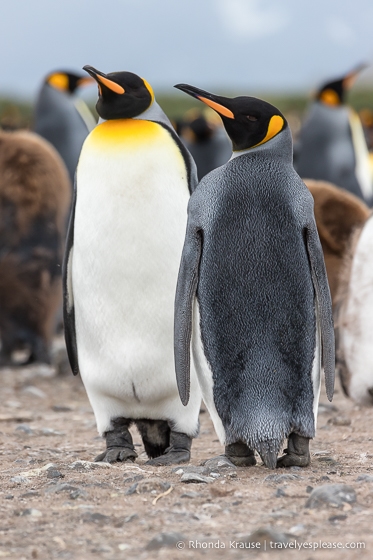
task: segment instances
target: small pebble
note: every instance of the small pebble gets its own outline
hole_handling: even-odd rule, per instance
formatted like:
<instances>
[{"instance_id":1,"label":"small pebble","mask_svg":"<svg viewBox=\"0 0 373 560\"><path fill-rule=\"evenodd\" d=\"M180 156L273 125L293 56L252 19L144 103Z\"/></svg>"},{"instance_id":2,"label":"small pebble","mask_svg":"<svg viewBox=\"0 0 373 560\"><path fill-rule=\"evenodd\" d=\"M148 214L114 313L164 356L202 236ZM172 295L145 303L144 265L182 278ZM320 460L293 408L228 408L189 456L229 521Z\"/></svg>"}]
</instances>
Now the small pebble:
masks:
<instances>
[{"instance_id":1,"label":"small pebble","mask_svg":"<svg viewBox=\"0 0 373 560\"><path fill-rule=\"evenodd\" d=\"M184 546L187 541L186 537L179 533L173 532L168 533L161 533L152 538L148 543L145 548L147 550L158 550L165 547L171 547L177 550L175 547L179 543L184 543Z\"/></svg>"},{"instance_id":2,"label":"small pebble","mask_svg":"<svg viewBox=\"0 0 373 560\"><path fill-rule=\"evenodd\" d=\"M373 476L368 474L362 474L364 475L359 475L356 480L356 482L373 482Z\"/></svg>"},{"instance_id":3,"label":"small pebble","mask_svg":"<svg viewBox=\"0 0 373 560\"><path fill-rule=\"evenodd\" d=\"M328 419L328 424L331 424L337 426L347 426L351 425L351 419L348 417L344 415L338 415Z\"/></svg>"},{"instance_id":4,"label":"small pebble","mask_svg":"<svg viewBox=\"0 0 373 560\"><path fill-rule=\"evenodd\" d=\"M356 502L356 493L353 487L343 484L328 484L316 488L312 491L305 505L306 508L317 509L325 506L329 506L337 508L342 508L345 503L351 504Z\"/></svg>"},{"instance_id":5,"label":"small pebble","mask_svg":"<svg viewBox=\"0 0 373 560\"><path fill-rule=\"evenodd\" d=\"M196 473L186 473L182 475L181 480L182 483L209 483L214 481L215 479L211 477L206 476Z\"/></svg>"},{"instance_id":6,"label":"small pebble","mask_svg":"<svg viewBox=\"0 0 373 560\"><path fill-rule=\"evenodd\" d=\"M35 433L34 431L29 425L25 424L21 424L15 428L15 431L22 432L28 435L31 435Z\"/></svg>"}]
</instances>

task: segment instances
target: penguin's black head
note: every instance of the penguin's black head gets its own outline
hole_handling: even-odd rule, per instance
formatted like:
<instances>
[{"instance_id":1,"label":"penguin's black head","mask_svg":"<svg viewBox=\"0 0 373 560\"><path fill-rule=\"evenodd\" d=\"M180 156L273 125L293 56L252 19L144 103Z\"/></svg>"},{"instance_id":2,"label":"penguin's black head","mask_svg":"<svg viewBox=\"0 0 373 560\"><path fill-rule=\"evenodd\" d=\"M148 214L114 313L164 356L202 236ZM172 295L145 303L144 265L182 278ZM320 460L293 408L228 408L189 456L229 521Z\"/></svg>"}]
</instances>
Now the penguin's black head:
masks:
<instances>
[{"instance_id":1,"label":"penguin's black head","mask_svg":"<svg viewBox=\"0 0 373 560\"><path fill-rule=\"evenodd\" d=\"M116 72L105 74L97 70L91 66L84 66L84 69L97 81L99 98L96 107L97 111L101 118L108 120L113 119L132 118L139 115L149 108L154 100L154 94L152 88L145 80L130 72Z\"/></svg>"},{"instance_id":2,"label":"penguin's black head","mask_svg":"<svg viewBox=\"0 0 373 560\"><path fill-rule=\"evenodd\" d=\"M349 73L338 79L324 84L318 91L316 95L316 99L325 105L334 106L339 106L344 104L346 92L351 88L360 72L368 66L364 64L361 64Z\"/></svg>"},{"instance_id":3,"label":"penguin's black head","mask_svg":"<svg viewBox=\"0 0 373 560\"><path fill-rule=\"evenodd\" d=\"M92 78L86 76L82 74L79 74L67 71L56 71L51 73L46 77L45 82L56 89L72 94L79 87L86 85L91 85L93 82Z\"/></svg>"},{"instance_id":4,"label":"penguin's black head","mask_svg":"<svg viewBox=\"0 0 373 560\"><path fill-rule=\"evenodd\" d=\"M218 96L192 86L185 84L180 84L173 86L198 99L216 111L222 119L225 128L232 142L234 151L238 151L255 147L265 143L278 134L287 127L287 121L277 108L266 102L256 98L243 96L234 98L229 98Z\"/></svg>"}]
</instances>

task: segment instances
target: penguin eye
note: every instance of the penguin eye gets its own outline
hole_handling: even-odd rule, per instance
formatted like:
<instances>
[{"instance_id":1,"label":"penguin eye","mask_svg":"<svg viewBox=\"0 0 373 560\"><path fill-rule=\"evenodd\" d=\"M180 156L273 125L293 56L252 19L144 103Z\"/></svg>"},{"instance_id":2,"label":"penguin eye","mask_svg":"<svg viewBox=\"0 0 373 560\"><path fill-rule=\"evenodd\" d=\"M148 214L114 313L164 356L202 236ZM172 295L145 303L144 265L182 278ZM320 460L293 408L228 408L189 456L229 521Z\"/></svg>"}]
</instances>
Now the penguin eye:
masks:
<instances>
[{"instance_id":1,"label":"penguin eye","mask_svg":"<svg viewBox=\"0 0 373 560\"><path fill-rule=\"evenodd\" d=\"M247 115L247 119L251 121L256 121L258 120L255 116L249 115Z\"/></svg>"}]
</instances>

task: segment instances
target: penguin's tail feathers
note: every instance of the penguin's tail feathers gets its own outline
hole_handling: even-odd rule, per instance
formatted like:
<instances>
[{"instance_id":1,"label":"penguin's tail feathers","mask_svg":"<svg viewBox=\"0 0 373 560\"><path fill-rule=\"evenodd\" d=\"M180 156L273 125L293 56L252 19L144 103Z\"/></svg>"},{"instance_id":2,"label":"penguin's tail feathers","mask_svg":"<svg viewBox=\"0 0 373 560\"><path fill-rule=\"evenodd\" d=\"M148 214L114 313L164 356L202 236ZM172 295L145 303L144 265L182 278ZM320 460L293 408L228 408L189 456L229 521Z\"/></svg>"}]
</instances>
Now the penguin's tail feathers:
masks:
<instances>
[{"instance_id":1,"label":"penguin's tail feathers","mask_svg":"<svg viewBox=\"0 0 373 560\"><path fill-rule=\"evenodd\" d=\"M267 468L274 469L276 468L278 454L283 442L283 439L273 439L260 442L255 446L263 462Z\"/></svg>"}]
</instances>

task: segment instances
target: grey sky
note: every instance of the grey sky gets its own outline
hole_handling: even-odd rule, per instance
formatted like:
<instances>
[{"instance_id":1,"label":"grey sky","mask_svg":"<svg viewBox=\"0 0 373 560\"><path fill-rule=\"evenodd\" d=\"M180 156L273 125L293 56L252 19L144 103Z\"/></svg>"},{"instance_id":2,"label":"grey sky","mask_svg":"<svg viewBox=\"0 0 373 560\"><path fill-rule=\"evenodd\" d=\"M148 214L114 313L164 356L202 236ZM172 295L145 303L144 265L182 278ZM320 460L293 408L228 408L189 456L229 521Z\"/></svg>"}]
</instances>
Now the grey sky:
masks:
<instances>
[{"instance_id":1,"label":"grey sky","mask_svg":"<svg viewBox=\"0 0 373 560\"><path fill-rule=\"evenodd\" d=\"M120 70L132 71L147 79L156 90L170 91L175 83L184 82L208 89L236 89L246 93L273 90L308 90L324 80L338 76L364 60L373 64L373 0L10 0L0 0L1 14L0 50L1 54L0 93L10 93L22 96L35 95L43 76L51 70L61 68L78 69L88 63L105 72ZM373 66L360 79L373 80Z\"/></svg>"}]
</instances>

